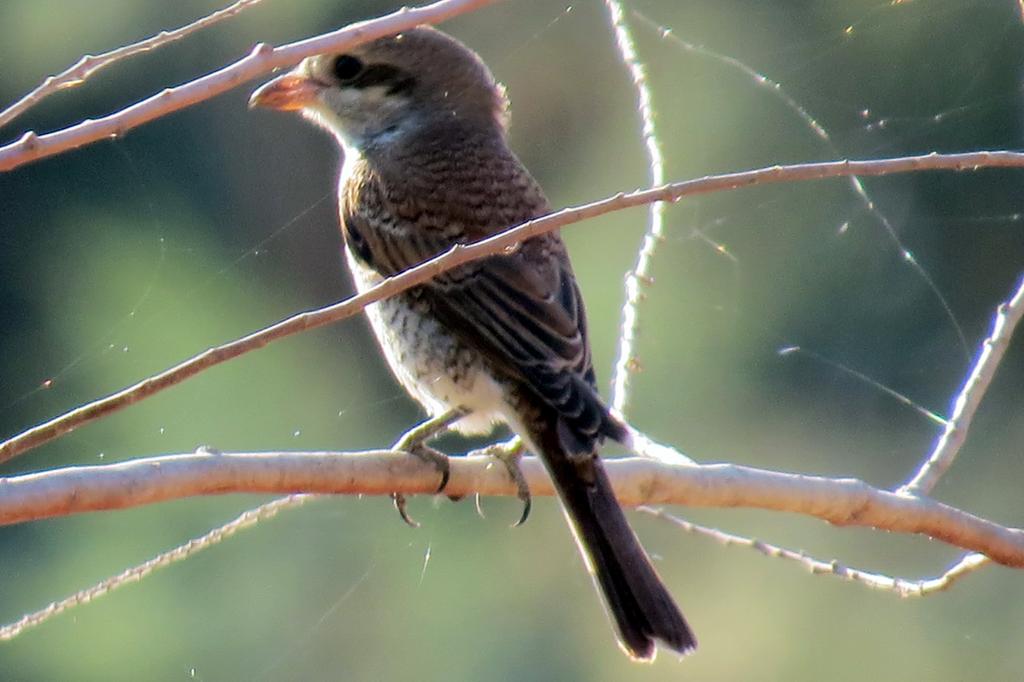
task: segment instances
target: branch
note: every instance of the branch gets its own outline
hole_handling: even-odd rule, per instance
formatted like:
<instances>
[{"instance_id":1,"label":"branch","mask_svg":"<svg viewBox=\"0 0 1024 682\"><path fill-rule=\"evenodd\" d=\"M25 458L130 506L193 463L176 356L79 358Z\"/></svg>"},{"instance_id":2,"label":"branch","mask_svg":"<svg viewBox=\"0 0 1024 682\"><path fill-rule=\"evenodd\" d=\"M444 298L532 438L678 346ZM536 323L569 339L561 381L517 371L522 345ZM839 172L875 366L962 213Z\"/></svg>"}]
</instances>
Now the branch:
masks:
<instances>
[{"instance_id":1,"label":"branch","mask_svg":"<svg viewBox=\"0 0 1024 682\"><path fill-rule=\"evenodd\" d=\"M327 52L346 50L356 45L423 24L433 24L491 3L496 0L440 0L432 4L412 9L406 8L376 19L355 23L330 33L277 47L262 43L257 45L249 55L219 70L174 88L168 88L117 112L96 120L86 120L65 129L42 135L29 131L16 142L0 147L0 172L99 140L121 136L128 130L170 113L212 98L273 69L292 65L306 57Z\"/></svg>"},{"instance_id":2,"label":"branch","mask_svg":"<svg viewBox=\"0 0 1024 682\"><path fill-rule=\"evenodd\" d=\"M210 349L160 373L147 378L116 393L84 405L0 443L0 464L81 426L179 383L201 371L299 332L324 326L354 315L370 304L426 282L442 273L469 262L504 252L522 241L589 218L658 201L676 201L683 197L766 184L862 175L881 175L929 170L975 170L992 167L1024 167L1024 153L1004 151L981 151L958 154L933 154L879 160L853 161L849 160L773 167L701 178L613 196L582 206L564 209L469 245L458 245L436 257L386 280L363 293L327 307L295 315L250 335Z\"/></svg>"},{"instance_id":3,"label":"branch","mask_svg":"<svg viewBox=\"0 0 1024 682\"><path fill-rule=\"evenodd\" d=\"M75 467L0 479L0 525L92 511L118 509L191 496L233 493L300 493L388 495L394 492L429 495L437 490L438 473L434 467L415 457L392 451L370 451L358 453L306 452L221 454L201 450L197 453L137 459L117 464ZM657 463L642 457L606 460L606 467L620 501L625 506L679 504L697 507L748 507L805 514L842 526L865 526L895 532L924 535L985 556L1003 565L1024 569L1024 530L1006 527L929 499L906 496L875 488L859 480L796 475L725 464L691 466ZM471 494L511 496L517 489L503 468L493 466L493 459L484 455L451 458L451 477L444 494L458 497ZM553 496L553 487L539 460L531 456L522 461L522 469L534 496Z\"/></svg>"},{"instance_id":4,"label":"branch","mask_svg":"<svg viewBox=\"0 0 1024 682\"><path fill-rule=\"evenodd\" d=\"M635 348L639 327L638 306L645 296L641 287L654 283L651 273L653 260L659 243L664 239L665 220L665 203L650 204L648 227L643 237L634 267L626 274L625 297L621 313L619 344L612 381L612 409L625 417L629 396L631 375L640 367ZM621 3L616 0L606 0L618 51L630 74L637 96L637 107L642 123L641 133L647 155L652 187L666 183L663 155L655 126L651 92L648 86L646 72L636 53L634 41L624 17Z\"/></svg>"},{"instance_id":5,"label":"branch","mask_svg":"<svg viewBox=\"0 0 1024 682\"><path fill-rule=\"evenodd\" d=\"M898 492L910 495L928 495L954 461L965 441L972 421L1003 357L1017 325L1024 316L1024 277L1023 275L1015 293L1009 300L998 307L990 335L982 344L982 351L956 399L953 414L946 422L944 429L933 450L912 479L902 486Z\"/></svg>"},{"instance_id":6,"label":"branch","mask_svg":"<svg viewBox=\"0 0 1024 682\"><path fill-rule=\"evenodd\" d=\"M991 563L983 554L969 553L963 556L938 577L915 580L889 576L846 566L836 561L824 561L812 558L802 551L795 551L755 539L740 536L692 523L656 508L641 507L637 510L667 522L686 532L707 537L723 545L750 548L766 556L796 563L803 567L813 575L828 575L859 584L877 590L896 593L900 597L924 597L944 591L952 587L955 582Z\"/></svg>"},{"instance_id":7,"label":"branch","mask_svg":"<svg viewBox=\"0 0 1024 682\"><path fill-rule=\"evenodd\" d=\"M150 51L183 38L195 32L237 15L246 9L259 3L263 0L238 0L231 5L171 31L163 31L144 40L97 55L84 55L77 62L60 73L48 77L39 85L6 109L0 112L0 127L5 126L30 108L57 91L78 86L97 72L116 62L138 54Z\"/></svg>"},{"instance_id":8,"label":"branch","mask_svg":"<svg viewBox=\"0 0 1024 682\"><path fill-rule=\"evenodd\" d=\"M25 615L11 624L0 626L0 641L11 640L27 629L37 626L67 610L90 602L106 595L122 586L140 581L155 571L192 556L215 545L242 530L275 516L281 511L302 505L313 497L306 495L293 495L281 498L244 512L233 520L189 541L84 589L78 591L66 598L52 602L43 608Z\"/></svg>"}]
</instances>

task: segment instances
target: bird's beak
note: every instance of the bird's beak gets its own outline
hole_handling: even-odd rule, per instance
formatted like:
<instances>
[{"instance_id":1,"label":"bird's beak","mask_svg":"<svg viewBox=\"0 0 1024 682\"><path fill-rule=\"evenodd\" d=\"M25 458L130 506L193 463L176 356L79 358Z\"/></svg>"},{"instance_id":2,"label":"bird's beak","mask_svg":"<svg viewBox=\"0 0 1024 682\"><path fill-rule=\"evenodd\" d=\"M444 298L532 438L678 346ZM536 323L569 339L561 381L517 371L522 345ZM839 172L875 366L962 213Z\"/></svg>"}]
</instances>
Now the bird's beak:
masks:
<instances>
[{"instance_id":1,"label":"bird's beak","mask_svg":"<svg viewBox=\"0 0 1024 682\"><path fill-rule=\"evenodd\" d=\"M306 76L290 72L266 83L257 89L251 96L249 102L249 108L262 107L285 111L293 111L302 109L314 102L322 88L320 84Z\"/></svg>"}]
</instances>

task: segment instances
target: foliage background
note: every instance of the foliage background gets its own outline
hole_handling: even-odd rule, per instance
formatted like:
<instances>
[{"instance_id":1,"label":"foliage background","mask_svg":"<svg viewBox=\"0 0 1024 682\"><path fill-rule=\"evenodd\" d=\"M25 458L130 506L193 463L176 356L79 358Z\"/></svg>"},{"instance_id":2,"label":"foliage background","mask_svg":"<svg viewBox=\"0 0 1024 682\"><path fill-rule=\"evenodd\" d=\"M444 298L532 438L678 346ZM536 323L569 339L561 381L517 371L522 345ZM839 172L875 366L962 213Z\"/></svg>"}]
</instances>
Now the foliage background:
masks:
<instances>
[{"instance_id":1,"label":"foliage background","mask_svg":"<svg viewBox=\"0 0 1024 682\"><path fill-rule=\"evenodd\" d=\"M401 525L386 499L320 500L0 646L4 680L624 679L1018 679L1024 663L1024 580L1018 571L989 568L941 596L905 601L681 534L643 516L634 523L702 639L699 654L681 664L664 654L653 667L633 666L619 653L554 502L540 500L527 527L508 531L517 509L508 501L485 500L488 519L478 519L471 503L413 501L419 531ZM919 174L864 180L869 193L928 277L910 266L889 234L842 181L768 187L682 202L672 209L642 320L641 359L633 410L638 426L699 458L896 484L906 478L938 433L933 423L878 390L806 354L778 354L795 344L864 373L943 414L1000 300L1006 297L1024 262L1022 171L1002 170L965 174ZM331 143L294 117L245 110L248 86L102 143L0 175L0 430L5 436L289 314L346 296L331 189L338 159ZM774 80L833 135L834 149L821 142L782 100L721 60L687 53L633 19L650 75L671 179L798 161L1021 146L1022 23L1010 0L857 1L637 0L631 6L679 36L740 60ZM361 320L296 337L242 358L11 463L3 473L195 449L351 449L388 444L419 415L386 374ZM583 202L648 182L631 85L613 47L603 5L592 0L573 6L522 0L488 8L444 27L479 51L509 88L513 103L513 144L558 206ZM184 500L136 510L0 528L0 620L8 621L203 532L263 498ZM290 41L393 9L391 2L268 1L234 21L104 72L84 87L54 97L2 132L4 140L105 113L231 60L257 41ZM219 2L8 0L0 4L0 101L9 101L85 53L108 49L211 12ZM1009 524L1021 525L1024 351L1017 340L991 389L960 461L936 491L939 498ZM683 509L686 517L859 566L909 576L935 575L957 555L923 539L830 527L812 520L752 511ZM624 278L645 225L645 213L634 210L566 230L590 311L597 365L609 379ZM948 315L926 278L948 301Z\"/></svg>"}]
</instances>

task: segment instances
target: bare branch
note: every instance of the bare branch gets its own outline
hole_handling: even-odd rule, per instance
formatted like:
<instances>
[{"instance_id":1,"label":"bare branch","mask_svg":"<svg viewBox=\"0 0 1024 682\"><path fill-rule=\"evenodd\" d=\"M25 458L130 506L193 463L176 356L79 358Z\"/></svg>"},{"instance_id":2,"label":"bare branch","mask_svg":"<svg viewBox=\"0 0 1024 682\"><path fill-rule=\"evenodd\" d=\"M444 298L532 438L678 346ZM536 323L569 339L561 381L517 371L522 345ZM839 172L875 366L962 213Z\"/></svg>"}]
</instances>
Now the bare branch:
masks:
<instances>
[{"instance_id":1,"label":"bare branch","mask_svg":"<svg viewBox=\"0 0 1024 682\"><path fill-rule=\"evenodd\" d=\"M152 457L108 465L73 467L0 479L0 525L70 514L124 508L189 496L233 493L315 493L375 495L435 493L438 481L436 469L418 458L391 451L370 451L358 453L308 452L223 454L201 451L193 454ZM749 507L810 515L837 525L865 526L895 532L924 535L985 556L1002 565L1024 568L1024 530L1007 527L926 498L910 497L875 488L859 480L796 475L725 464L701 465L670 465L643 458L606 459L606 466L620 502L626 506L676 504L699 507ZM470 456L451 459L451 479L444 493L451 495L516 495L516 488L503 467L494 467L492 457ZM523 459L522 470L535 497L555 494L540 460L530 457Z\"/></svg>"},{"instance_id":2,"label":"bare branch","mask_svg":"<svg viewBox=\"0 0 1024 682\"><path fill-rule=\"evenodd\" d=\"M170 43L236 15L248 8L259 4L263 0L238 0L231 5L174 30L161 32L144 40L97 55L86 55L59 74L48 77L39 85L6 109L0 112L0 127L5 126L30 108L57 91L81 85L86 80L100 70L112 64L135 55L153 50Z\"/></svg>"},{"instance_id":3,"label":"bare branch","mask_svg":"<svg viewBox=\"0 0 1024 682\"><path fill-rule=\"evenodd\" d=\"M123 586L140 581L156 570L190 557L201 551L213 546L242 530L277 515L280 511L300 506L314 497L309 495L290 495L246 511L231 521L185 543L67 597L52 603L42 609L25 615L16 622L0 627L0 641L11 640L26 630L39 625L60 613L102 597Z\"/></svg>"},{"instance_id":4,"label":"bare branch","mask_svg":"<svg viewBox=\"0 0 1024 682\"><path fill-rule=\"evenodd\" d=\"M752 538L748 538L692 523L659 509L643 506L637 510L668 522L687 532L709 538L725 546L736 546L750 548L766 556L798 563L814 575L829 575L860 584L872 589L896 593L900 597L923 597L949 589L955 582L989 564L990 560L983 555L975 553L966 554L939 577L915 580L888 576L846 566L836 561L827 562L813 558L804 553L784 548Z\"/></svg>"},{"instance_id":5,"label":"bare branch","mask_svg":"<svg viewBox=\"0 0 1024 682\"><path fill-rule=\"evenodd\" d=\"M235 519L211 530L199 538L191 540L142 563L84 589L64 599L52 603L40 610L27 614L14 623L0 627L0 641L12 639L27 629L41 624L50 618L70 609L106 595L124 585L141 580L153 571L189 557L232 537L238 532L252 527L261 521L274 516L280 511L299 506L319 496L304 494L295 494L273 500L247 511ZM671 448L654 442L631 426L631 445L639 456L654 457L663 461L693 463L688 458ZM518 436L494 446L508 448L519 442Z\"/></svg>"},{"instance_id":6,"label":"bare branch","mask_svg":"<svg viewBox=\"0 0 1024 682\"><path fill-rule=\"evenodd\" d=\"M621 314L619 345L612 382L612 409L626 417L631 375L639 368L635 345L639 327L638 306L645 295L641 289L652 282L651 267L658 245L664 239L664 219L666 204L662 202L650 203L649 223L637 255L637 261L625 280L625 298ZM615 37L615 43L622 59L629 71L637 94L637 107L642 123L641 133L647 155L652 187L666 183L663 156L655 125L651 91L648 86L645 70L636 53L634 41L625 20L621 3L616 0L606 0Z\"/></svg>"},{"instance_id":7,"label":"bare branch","mask_svg":"<svg viewBox=\"0 0 1024 682\"><path fill-rule=\"evenodd\" d=\"M1024 315L1024 277L1023 275L1015 293L1009 300L998 307L990 335L982 344L982 349L974 366L956 399L952 416L947 420L943 433L930 454L912 479L900 488L899 493L910 495L928 495L954 461L966 439L971 423L1005 353L1016 326Z\"/></svg>"},{"instance_id":8,"label":"bare branch","mask_svg":"<svg viewBox=\"0 0 1024 682\"><path fill-rule=\"evenodd\" d=\"M257 45L249 55L219 70L174 88L170 88L110 115L94 120L86 120L62 130L42 135L29 131L17 141L0 148L0 171L8 171L21 165L66 151L99 140L123 135L126 131L172 112L212 98L273 69L294 64L306 57L330 51L343 51L361 43L419 25L438 23L452 17L495 2L495 0L440 0L432 4L412 9L406 8L376 19L356 23L330 33L277 47L264 44Z\"/></svg>"},{"instance_id":9,"label":"bare branch","mask_svg":"<svg viewBox=\"0 0 1024 682\"><path fill-rule=\"evenodd\" d=\"M446 271L475 260L503 252L524 240L597 216L658 201L676 201L682 197L766 184L843 177L854 175L879 175L930 170L973 170L998 167L1024 167L1024 153L1004 151L981 151L956 154L937 154L876 160L856 161L849 160L773 167L701 178L613 196L586 205L564 209L469 245L459 245L441 255L390 278L363 293L327 307L296 315L237 340L212 348L173 367L113 394L84 405L0 443L0 464L83 425L179 383L201 371L290 335L336 322L356 314L368 305L423 283Z\"/></svg>"}]
</instances>

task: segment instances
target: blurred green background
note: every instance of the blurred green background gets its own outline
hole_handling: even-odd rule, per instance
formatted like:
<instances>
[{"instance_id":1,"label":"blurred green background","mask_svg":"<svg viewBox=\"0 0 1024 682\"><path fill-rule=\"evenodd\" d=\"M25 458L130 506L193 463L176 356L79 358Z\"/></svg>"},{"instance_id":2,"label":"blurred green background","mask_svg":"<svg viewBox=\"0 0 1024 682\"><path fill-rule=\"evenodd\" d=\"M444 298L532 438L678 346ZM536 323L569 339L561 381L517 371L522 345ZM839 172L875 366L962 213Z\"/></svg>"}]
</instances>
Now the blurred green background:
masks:
<instances>
[{"instance_id":1,"label":"blurred green background","mask_svg":"<svg viewBox=\"0 0 1024 682\"><path fill-rule=\"evenodd\" d=\"M518 508L507 500L484 500L488 519L478 519L471 504L412 500L418 531L402 525L385 498L319 500L0 645L0 680L534 680L859 680L863 679L1020 680L1024 674L1024 573L996 566L969 577L946 594L906 601L674 530L638 514L634 524L699 635L701 650L683 664L664 654L653 667L631 665L619 652L554 502L542 499L524 529L508 530ZM944 415L993 316L1024 268L1024 171L990 171L867 178L863 183L889 229L842 180L768 187L686 200L672 207L642 314L641 361L631 412L639 428L699 458L896 485L908 476L939 433L923 415L828 363L846 365ZM0 433L6 436L297 311L336 301L351 291L342 272L332 190L338 159L327 137L291 116L245 109L255 82L125 135L0 175ZM852 1L636 0L630 17L650 78L671 179L802 161L1022 147L1024 28L1012 0ZM185 451L207 443L223 450L352 449L388 444L420 415L387 375L362 320L352 320L245 356L6 465L3 474ZM632 88L616 53L601 2L505 2L444 25L482 54L512 95L512 143L560 207L648 183ZM193 537L267 498L233 496L0 528L0 621L7 622ZM232 61L258 41L291 41L395 8L391 3L268 0L235 20L102 73L84 87L56 95L2 131L3 140L97 116ZM0 4L0 102L8 102L85 53L99 52L187 22L219 7L217 1L5 0ZM1015 340L957 464L937 490L938 498L1009 525L1023 525L1024 344ZM958 552L935 543L761 511L679 509L688 518L867 569L914 577L939 574ZM609 381L624 282L647 218L641 209L570 227L565 232L589 307L596 359L603 386ZM721 57L686 50L651 27L651 22L782 84L780 93ZM784 98L790 98L829 132L831 144L821 140ZM778 354L794 344L811 353Z\"/></svg>"}]
</instances>

